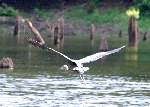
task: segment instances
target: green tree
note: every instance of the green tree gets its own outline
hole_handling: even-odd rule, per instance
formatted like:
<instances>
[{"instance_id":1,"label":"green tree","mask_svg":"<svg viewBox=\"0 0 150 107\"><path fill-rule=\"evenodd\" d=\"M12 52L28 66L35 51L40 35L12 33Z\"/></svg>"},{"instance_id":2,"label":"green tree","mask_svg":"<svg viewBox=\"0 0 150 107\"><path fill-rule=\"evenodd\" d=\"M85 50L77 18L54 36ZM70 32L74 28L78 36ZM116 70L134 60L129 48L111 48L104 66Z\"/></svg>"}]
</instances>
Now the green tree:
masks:
<instances>
[{"instance_id":1,"label":"green tree","mask_svg":"<svg viewBox=\"0 0 150 107\"><path fill-rule=\"evenodd\" d=\"M89 13L92 13L96 8L103 0L87 0L87 9Z\"/></svg>"},{"instance_id":2,"label":"green tree","mask_svg":"<svg viewBox=\"0 0 150 107\"><path fill-rule=\"evenodd\" d=\"M150 0L134 0L135 5L138 7L139 7L140 10L142 15L146 15L150 16Z\"/></svg>"}]
</instances>

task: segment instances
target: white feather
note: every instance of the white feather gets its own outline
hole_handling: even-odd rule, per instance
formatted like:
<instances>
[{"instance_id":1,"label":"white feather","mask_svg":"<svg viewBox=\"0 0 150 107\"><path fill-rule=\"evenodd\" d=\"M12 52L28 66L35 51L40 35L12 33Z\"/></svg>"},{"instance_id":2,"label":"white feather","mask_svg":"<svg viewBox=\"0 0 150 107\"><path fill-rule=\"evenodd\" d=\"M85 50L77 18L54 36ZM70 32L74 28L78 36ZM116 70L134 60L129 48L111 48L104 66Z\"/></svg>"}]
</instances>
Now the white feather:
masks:
<instances>
[{"instance_id":1,"label":"white feather","mask_svg":"<svg viewBox=\"0 0 150 107\"><path fill-rule=\"evenodd\" d=\"M92 55L86 57L79 60L80 63L89 63L97 60L105 56L118 52L123 48L126 46L122 46L122 47L109 51L105 52L99 52Z\"/></svg>"},{"instance_id":2,"label":"white feather","mask_svg":"<svg viewBox=\"0 0 150 107\"><path fill-rule=\"evenodd\" d=\"M72 61L72 59L62 53L57 51L52 48L49 48L48 46L48 50L52 50L54 52L58 54L71 61Z\"/></svg>"},{"instance_id":3,"label":"white feather","mask_svg":"<svg viewBox=\"0 0 150 107\"><path fill-rule=\"evenodd\" d=\"M122 46L122 47L109 51L105 52L99 52L94 54L81 59L77 60L72 59L62 53L55 50L51 48L46 47L49 49L47 50L51 50L58 54L62 56L71 62L74 62L76 65L76 67L72 69L75 70L79 71L80 74L82 74L86 71L90 69L86 67L83 67L83 63L89 63L97 60L105 56L118 52L123 48L126 46Z\"/></svg>"},{"instance_id":4,"label":"white feather","mask_svg":"<svg viewBox=\"0 0 150 107\"><path fill-rule=\"evenodd\" d=\"M80 64L85 63L89 63L97 60L105 56L118 52L123 48L126 46L122 46L122 47L109 51L103 52L99 52L86 57L78 60L74 60L70 58L62 53L55 50L51 48L48 48L48 49L53 51L59 54L70 61L79 63ZM78 65L78 64L77 63L77 65Z\"/></svg>"},{"instance_id":5,"label":"white feather","mask_svg":"<svg viewBox=\"0 0 150 107\"><path fill-rule=\"evenodd\" d=\"M97 60L105 56L118 52L123 48L126 46L123 46L119 48L109 51L105 52L99 52L94 54L81 59L77 60L72 59L62 53L57 51L52 48L47 47L46 45L42 46L41 45L39 42L35 41L30 41L31 43L35 45L35 44L43 49L47 49L48 51L52 51L62 56L66 59L71 62L71 66L75 68L72 69L75 70L76 72L76 70L81 74L82 74L86 71L89 70L89 67L83 67L84 62L85 63L89 63ZM62 67L65 68L67 70L69 70L69 66L65 65Z\"/></svg>"}]
</instances>

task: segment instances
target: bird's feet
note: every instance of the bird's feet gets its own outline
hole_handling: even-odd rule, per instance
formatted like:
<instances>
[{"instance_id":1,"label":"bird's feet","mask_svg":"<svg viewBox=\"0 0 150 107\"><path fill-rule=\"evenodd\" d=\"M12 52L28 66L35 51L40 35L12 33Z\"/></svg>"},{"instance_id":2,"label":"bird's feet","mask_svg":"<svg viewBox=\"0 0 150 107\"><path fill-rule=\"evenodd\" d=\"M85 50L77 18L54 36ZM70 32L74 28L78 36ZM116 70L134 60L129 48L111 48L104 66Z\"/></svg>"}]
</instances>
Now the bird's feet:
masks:
<instances>
[{"instance_id":1,"label":"bird's feet","mask_svg":"<svg viewBox=\"0 0 150 107\"><path fill-rule=\"evenodd\" d=\"M86 82L83 74L80 74L81 82L82 84L86 85Z\"/></svg>"}]
</instances>

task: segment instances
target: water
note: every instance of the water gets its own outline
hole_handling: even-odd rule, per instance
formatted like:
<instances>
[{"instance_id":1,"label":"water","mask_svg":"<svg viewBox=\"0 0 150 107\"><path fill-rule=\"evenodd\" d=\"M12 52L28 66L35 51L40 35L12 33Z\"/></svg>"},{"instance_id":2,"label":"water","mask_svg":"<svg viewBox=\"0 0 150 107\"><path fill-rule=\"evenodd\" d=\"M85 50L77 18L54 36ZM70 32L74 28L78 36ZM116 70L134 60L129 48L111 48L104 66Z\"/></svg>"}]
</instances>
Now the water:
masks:
<instances>
[{"instance_id":1,"label":"water","mask_svg":"<svg viewBox=\"0 0 150 107\"><path fill-rule=\"evenodd\" d=\"M92 106L98 106L96 107L103 106L148 106L150 101L150 83L146 82L140 82L132 81L131 78L122 77L116 76L101 77L98 76L88 75L86 81L86 85L82 84L78 77L74 76L72 77L66 78L63 76L51 76L37 75L36 77L28 78L23 78L11 76L8 76L3 74L2 76L1 74L1 80L2 82L0 86L0 91L1 96L0 101L1 106L11 106L15 107L26 106L43 106L41 107L50 106L73 107Z\"/></svg>"},{"instance_id":2,"label":"water","mask_svg":"<svg viewBox=\"0 0 150 107\"><path fill-rule=\"evenodd\" d=\"M139 53L136 57L129 59L127 54L126 49L115 55L115 54L104 59L88 65L91 69L85 74L86 84L81 81L78 74L71 73L60 71L59 67L66 62L60 57L52 53L50 54L39 49L32 47L27 44L16 44L13 38L5 38L7 37L1 39L0 46L1 52L0 54L1 58L5 56L10 56L13 60L15 64L15 68L13 71L9 70L0 70L0 106L5 107L141 107L150 107L150 75L149 71L150 69L149 64L150 60L148 47L149 43L144 43L140 46ZM80 58L95 52L98 45L96 42L92 49L90 44L87 39L74 39L66 38L67 44L66 42L64 52L68 55L73 58ZM122 44L117 44L118 46L115 45L111 48L115 47L122 46ZM75 42L77 44L71 44Z\"/></svg>"}]
</instances>

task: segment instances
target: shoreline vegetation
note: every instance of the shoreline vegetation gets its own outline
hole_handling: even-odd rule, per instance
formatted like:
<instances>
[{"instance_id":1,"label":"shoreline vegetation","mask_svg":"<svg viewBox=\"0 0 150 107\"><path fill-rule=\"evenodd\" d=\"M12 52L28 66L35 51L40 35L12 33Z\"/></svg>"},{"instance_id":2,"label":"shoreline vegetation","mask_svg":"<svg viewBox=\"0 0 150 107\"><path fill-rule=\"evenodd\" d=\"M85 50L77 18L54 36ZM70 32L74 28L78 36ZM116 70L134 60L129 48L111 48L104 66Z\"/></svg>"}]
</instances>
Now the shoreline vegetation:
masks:
<instances>
[{"instance_id":1,"label":"shoreline vegetation","mask_svg":"<svg viewBox=\"0 0 150 107\"><path fill-rule=\"evenodd\" d=\"M71 1L67 3L65 0L64 0L66 5L64 6L62 6L63 2L59 1L60 2L55 1L54 3L54 7L49 4L50 6L49 8L45 8L49 5L47 4L44 8L39 6L37 5L39 4L34 4L33 9L28 10L25 5L23 9L21 9L17 6L12 4L6 5L7 4L2 4L0 7L0 16L9 16L11 17L22 16L31 20L41 22L46 21L50 22L50 23L63 16L66 23L70 23L73 24L68 26L77 26L81 27L81 30L85 29L87 29L88 28L84 28L82 29L82 26L89 26L94 23L97 28L101 28L105 31L102 32L113 30L121 31L127 31L128 22L128 18L126 14L126 10L131 7L135 6L135 7L139 6L144 5L143 2L133 3L132 4L132 0L123 1L116 3L118 2L112 2L108 0L105 1L101 0L96 0L84 2L81 0L79 1L81 2L76 2L74 6ZM149 25L150 21L148 16L143 15L141 11L140 18L138 19L140 30L140 32L144 33L145 32L149 32ZM22 1L20 4L21 6L23 3ZM140 10L142 10L140 6ZM25 3L28 4L26 1ZM35 1L33 0L32 0L30 1ZM43 5L42 3L41 6Z\"/></svg>"},{"instance_id":2,"label":"shoreline vegetation","mask_svg":"<svg viewBox=\"0 0 150 107\"><path fill-rule=\"evenodd\" d=\"M21 31L18 31L22 33L21 36L23 35L30 34L26 36L31 36L31 35L28 28L25 28L25 26L20 24L20 25L15 23L19 23L18 18L20 16L26 19L26 18L29 19L41 34L43 37L48 36L46 37L51 37L50 33L51 33L53 27L57 29L59 21L60 18L63 17L63 25L64 27L62 32L63 32L64 36L89 36L89 39L93 38L91 35L97 36L101 40L105 39L104 40L108 39L109 40L114 41L122 37L121 41L123 42L127 42L129 27L128 29L128 24L129 18L126 14L126 12L129 7L116 5L111 6L111 5L104 7L94 7L92 11L89 12L86 6L82 4L81 5L69 6L63 9L58 8L58 9L54 8L50 9L44 9L34 8L32 12L30 11L29 13L25 11L17 10L4 4L2 8L5 14L12 13L14 14L12 15L3 15L0 19L0 23L2 17L7 18L12 17L12 18L14 22L10 27L8 23L8 29L6 27L5 27L7 34L9 29L11 29L10 31L13 32L13 30L14 24L17 29L20 29L17 27L20 27ZM149 17L144 16L140 16L138 20L139 28L138 33L140 34L139 37L140 41L149 38L150 33L149 28L149 24L150 22ZM107 41L103 43L107 44ZM109 47L107 46L103 46L107 48ZM92 41L91 39L91 43L92 45ZM134 41L134 37L133 40L131 41ZM118 38L113 38L116 37Z\"/></svg>"}]
</instances>

